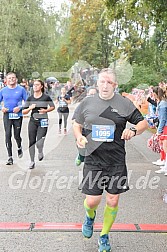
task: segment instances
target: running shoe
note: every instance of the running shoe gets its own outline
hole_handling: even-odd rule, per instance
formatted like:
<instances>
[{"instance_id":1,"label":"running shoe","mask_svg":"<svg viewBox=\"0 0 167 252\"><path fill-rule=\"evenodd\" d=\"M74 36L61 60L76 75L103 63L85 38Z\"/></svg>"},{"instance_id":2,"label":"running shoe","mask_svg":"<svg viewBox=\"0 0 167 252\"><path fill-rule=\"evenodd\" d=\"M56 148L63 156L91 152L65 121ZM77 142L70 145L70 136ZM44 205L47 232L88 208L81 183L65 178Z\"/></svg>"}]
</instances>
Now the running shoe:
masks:
<instances>
[{"instance_id":1,"label":"running shoe","mask_svg":"<svg viewBox=\"0 0 167 252\"><path fill-rule=\"evenodd\" d=\"M75 164L76 166L80 166L82 162L81 161L79 157L79 156L78 154L75 160Z\"/></svg>"},{"instance_id":2,"label":"running shoe","mask_svg":"<svg viewBox=\"0 0 167 252\"><path fill-rule=\"evenodd\" d=\"M156 161L151 163L158 166L162 166L165 165L165 161L160 159L159 159Z\"/></svg>"},{"instance_id":3,"label":"running shoe","mask_svg":"<svg viewBox=\"0 0 167 252\"><path fill-rule=\"evenodd\" d=\"M34 169L35 167L35 162L31 161L30 166L29 164L29 169Z\"/></svg>"},{"instance_id":4,"label":"running shoe","mask_svg":"<svg viewBox=\"0 0 167 252\"><path fill-rule=\"evenodd\" d=\"M13 165L13 158L11 156L6 163L6 165Z\"/></svg>"},{"instance_id":5,"label":"running shoe","mask_svg":"<svg viewBox=\"0 0 167 252\"><path fill-rule=\"evenodd\" d=\"M18 157L21 158L22 158L23 154L22 148L21 146L18 150Z\"/></svg>"},{"instance_id":6,"label":"running shoe","mask_svg":"<svg viewBox=\"0 0 167 252\"><path fill-rule=\"evenodd\" d=\"M98 241L98 245L99 247L98 252L110 252L111 250L111 246L110 246L108 234L105 234L101 236L100 237Z\"/></svg>"},{"instance_id":7,"label":"running shoe","mask_svg":"<svg viewBox=\"0 0 167 252\"><path fill-rule=\"evenodd\" d=\"M164 167L160 169L155 171L155 173L160 174L166 173L167 171L167 169L165 167L164 165Z\"/></svg>"},{"instance_id":8,"label":"running shoe","mask_svg":"<svg viewBox=\"0 0 167 252\"><path fill-rule=\"evenodd\" d=\"M42 161L44 157L43 152L39 153L38 154L38 160L41 161Z\"/></svg>"},{"instance_id":9,"label":"running shoe","mask_svg":"<svg viewBox=\"0 0 167 252\"><path fill-rule=\"evenodd\" d=\"M82 234L83 234L85 238L91 238L93 234L93 226L96 215L96 210L95 212L95 217L93 219L89 217L88 218L87 214L84 222L82 226Z\"/></svg>"},{"instance_id":10,"label":"running shoe","mask_svg":"<svg viewBox=\"0 0 167 252\"><path fill-rule=\"evenodd\" d=\"M67 130L65 128L64 130L64 135L68 134L67 133Z\"/></svg>"}]
</instances>

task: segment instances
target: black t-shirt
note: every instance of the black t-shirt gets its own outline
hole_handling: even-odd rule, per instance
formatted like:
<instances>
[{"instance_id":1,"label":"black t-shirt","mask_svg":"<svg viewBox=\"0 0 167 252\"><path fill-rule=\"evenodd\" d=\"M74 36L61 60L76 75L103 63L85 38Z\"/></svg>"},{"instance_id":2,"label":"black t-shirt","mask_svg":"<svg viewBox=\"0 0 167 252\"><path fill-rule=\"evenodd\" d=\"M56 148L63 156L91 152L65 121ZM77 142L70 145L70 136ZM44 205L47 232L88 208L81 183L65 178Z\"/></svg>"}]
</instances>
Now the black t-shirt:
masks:
<instances>
[{"instance_id":1,"label":"black t-shirt","mask_svg":"<svg viewBox=\"0 0 167 252\"><path fill-rule=\"evenodd\" d=\"M55 107L55 106L50 96L43 93L41 97L40 98L36 98L32 95L27 99L24 105L24 109L28 108L30 105L35 104L36 104L36 107L32 110L31 115L31 119L37 120L41 119L48 118L48 117L47 113L43 114L39 114L39 110L42 108L43 109L47 109L49 105L49 107L54 107Z\"/></svg>"},{"instance_id":2,"label":"black t-shirt","mask_svg":"<svg viewBox=\"0 0 167 252\"><path fill-rule=\"evenodd\" d=\"M59 103L59 107L68 107L68 103L67 102L62 100L62 98L67 99L65 100L70 100L70 96L68 94L64 94L66 95L62 97L63 96L58 96L57 99Z\"/></svg>"},{"instance_id":3,"label":"black t-shirt","mask_svg":"<svg viewBox=\"0 0 167 252\"><path fill-rule=\"evenodd\" d=\"M129 122L133 124L136 124L144 119L139 111L130 100L118 94L114 94L113 98L109 100L102 100L97 93L92 97L86 97L80 104L75 111L73 116L78 124L84 125L85 131L87 137L88 143L86 146L87 151L86 154L85 162L91 164L97 164L109 166L110 165L120 165L125 164L125 141L121 139L122 132L126 127L126 123ZM92 140L92 128L99 125L110 126L114 128L114 138L112 142L108 142L96 141Z\"/></svg>"}]
</instances>

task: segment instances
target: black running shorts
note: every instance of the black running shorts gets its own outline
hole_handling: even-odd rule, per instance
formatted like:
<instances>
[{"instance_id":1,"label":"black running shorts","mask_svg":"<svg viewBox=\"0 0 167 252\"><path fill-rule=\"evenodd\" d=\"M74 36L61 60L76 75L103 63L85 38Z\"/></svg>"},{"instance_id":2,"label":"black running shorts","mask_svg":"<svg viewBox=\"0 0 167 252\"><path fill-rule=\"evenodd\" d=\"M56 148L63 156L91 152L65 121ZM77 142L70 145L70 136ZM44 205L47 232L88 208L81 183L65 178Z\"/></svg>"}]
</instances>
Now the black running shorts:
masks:
<instances>
[{"instance_id":1,"label":"black running shorts","mask_svg":"<svg viewBox=\"0 0 167 252\"><path fill-rule=\"evenodd\" d=\"M105 190L111 194L119 194L129 190L128 183L127 173L127 169L126 165L113 165L105 167L104 166L96 165L84 164L83 173L83 179L81 184L80 185L81 190L82 188L82 193L86 194L87 195L102 195L104 189Z\"/></svg>"}]
</instances>

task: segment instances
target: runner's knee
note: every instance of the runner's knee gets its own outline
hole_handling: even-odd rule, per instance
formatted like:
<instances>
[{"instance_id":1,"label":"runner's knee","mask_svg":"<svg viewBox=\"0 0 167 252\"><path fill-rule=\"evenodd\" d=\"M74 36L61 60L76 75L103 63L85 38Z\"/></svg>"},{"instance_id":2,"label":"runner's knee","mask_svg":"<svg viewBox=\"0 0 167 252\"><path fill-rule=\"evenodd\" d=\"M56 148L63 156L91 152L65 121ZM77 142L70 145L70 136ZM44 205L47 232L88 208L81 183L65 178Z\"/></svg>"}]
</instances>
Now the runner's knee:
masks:
<instances>
[{"instance_id":1,"label":"runner's knee","mask_svg":"<svg viewBox=\"0 0 167 252\"><path fill-rule=\"evenodd\" d=\"M115 195L107 193L106 200L107 205L111 207L116 207L118 204L119 199L119 195Z\"/></svg>"}]
</instances>

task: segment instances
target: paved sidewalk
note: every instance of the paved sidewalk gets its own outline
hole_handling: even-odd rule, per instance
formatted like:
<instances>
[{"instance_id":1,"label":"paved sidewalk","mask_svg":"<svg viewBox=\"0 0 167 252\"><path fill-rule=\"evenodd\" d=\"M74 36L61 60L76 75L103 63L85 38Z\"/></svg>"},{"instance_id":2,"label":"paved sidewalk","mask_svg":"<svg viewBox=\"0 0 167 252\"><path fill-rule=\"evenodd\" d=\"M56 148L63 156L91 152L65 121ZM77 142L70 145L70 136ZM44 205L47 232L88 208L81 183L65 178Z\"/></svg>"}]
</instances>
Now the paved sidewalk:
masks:
<instances>
[{"instance_id":1,"label":"paved sidewalk","mask_svg":"<svg viewBox=\"0 0 167 252\"><path fill-rule=\"evenodd\" d=\"M54 111L49 114L50 122L49 129L45 144L45 157L42 162L36 161L36 168L31 171L27 169L29 163L27 131L27 127L29 118L24 118L22 134L23 140L24 157L18 160L15 152L14 166L6 166L5 164L7 157L4 141L4 134L2 121L0 118L0 172L1 191L0 202L1 222L30 223L82 223L85 213L83 207L83 201L84 197L78 189L79 182L81 178L82 170L82 166L75 167L74 162L77 152L74 138L72 132L70 120L69 121L67 136L62 135L58 135L58 123L57 112ZM146 132L142 135L136 137L126 143L127 147L127 161L130 177L130 182L131 190L121 196L119 210L116 223L133 224L153 223L154 224L166 224L167 217L167 205L161 200L167 183L167 177L153 173L158 168L150 162L157 160L159 155L152 152L146 146L146 141L150 136L151 132ZM72 252L96 252L99 232L95 232L93 237L89 240L84 239L80 231L76 232L67 231L65 232L39 232L35 231L31 232L0 232L0 252L50 252L55 251ZM123 232L111 232L110 234L113 252L162 252L166 251L166 234L159 233ZM97 214L96 222L101 224L105 197L105 194L99 207ZM70 119L76 105L70 105ZM14 140L12 145L16 147ZM151 185L156 189L150 189Z\"/></svg>"}]
</instances>

